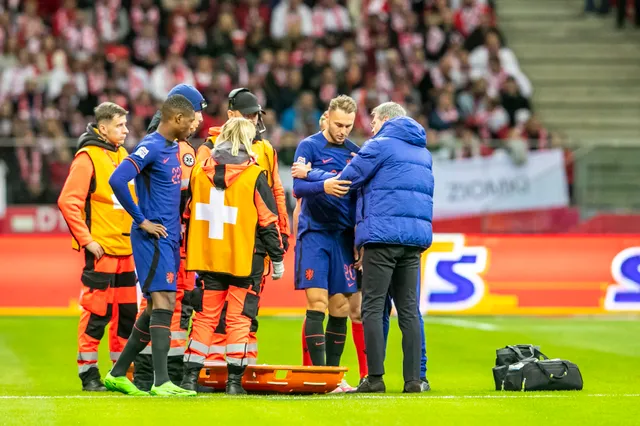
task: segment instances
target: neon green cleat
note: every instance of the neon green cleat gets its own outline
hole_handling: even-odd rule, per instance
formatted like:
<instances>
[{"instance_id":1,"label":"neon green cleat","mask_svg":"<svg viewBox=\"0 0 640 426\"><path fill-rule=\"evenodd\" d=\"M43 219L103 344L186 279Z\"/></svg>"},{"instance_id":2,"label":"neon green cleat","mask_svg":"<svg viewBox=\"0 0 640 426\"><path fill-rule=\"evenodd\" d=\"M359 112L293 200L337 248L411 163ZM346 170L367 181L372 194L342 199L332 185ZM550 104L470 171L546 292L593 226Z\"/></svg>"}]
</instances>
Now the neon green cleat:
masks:
<instances>
[{"instance_id":1,"label":"neon green cleat","mask_svg":"<svg viewBox=\"0 0 640 426\"><path fill-rule=\"evenodd\" d=\"M170 381L158 386L153 385L149 393L153 396L175 396L182 397L191 396L195 396L198 394L192 390L187 390L175 385Z\"/></svg>"},{"instance_id":2,"label":"neon green cleat","mask_svg":"<svg viewBox=\"0 0 640 426\"><path fill-rule=\"evenodd\" d=\"M115 377L109 372L106 376L104 380L104 384L107 389L111 391L120 392L126 395L133 396L149 396L149 393L140 390L125 376Z\"/></svg>"}]
</instances>

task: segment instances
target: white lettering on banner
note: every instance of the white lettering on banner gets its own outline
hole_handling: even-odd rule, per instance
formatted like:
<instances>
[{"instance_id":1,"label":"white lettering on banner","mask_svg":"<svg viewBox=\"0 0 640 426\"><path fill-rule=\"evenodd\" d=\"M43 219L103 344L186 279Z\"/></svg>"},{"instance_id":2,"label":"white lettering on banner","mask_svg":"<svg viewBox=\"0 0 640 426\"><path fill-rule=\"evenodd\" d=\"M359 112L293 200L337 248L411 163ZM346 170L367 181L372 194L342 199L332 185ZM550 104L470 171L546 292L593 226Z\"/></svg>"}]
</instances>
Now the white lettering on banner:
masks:
<instances>
[{"instance_id":1,"label":"white lettering on banner","mask_svg":"<svg viewBox=\"0 0 640 426\"><path fill-rule=\"evenodd\" d=\"M51 207L47 206L39 206L36 211L36 232L42 232L49 233L57 230L66 225L63 217L60 211L56 208Z\"/></svg>"},{"instance_id":2,"label":"white lettering on banner","mask_svg":"<svg viewBox=\"0 0 640 426\"><path fill-rule=\"evenodd\" d=\"M237 220L238 207L224 206L224 197L225 191L211 187L209 204L201 203L196 203L195 216L195 220L204 220L209 222L209 230L208 237L211 239L222 240L224 235L224 224L230 224L235 225Z\"/></svg>"},{"instance_id":3,"label":"white lettering on banner","mask_svg":"<svg viewBox=\"0 0 640 426\"><path fill-rule=\"evenodd\" d=\"M497 153L490 157L477 158L443 162L434 162L433 169L435 178L434 215L436 219L449 217L499 212L561 207L568 206L569 200L563 152L559 149L554 150L531 152L525 165L517 166L505 153Z\"/></svg>"},{"instance_id":4,"label":"white lettering on banner","mask_svg":"<svg viewBox=\"0 0 640 426\"><path fill-rule=\"evenodd\" d=\"M611 272L616 284L608 287L604 302L604 306L607 311L636 311L640 310L640 247L630 247L617 254L613 260L611 266Z\"/></svg>"},{"instance_id":5,"label":"white lettering on banner","mask_svg":"<svg viewBox=\"0 0 640 426\"><path fill-rule=\"evenodd\" d=\"M434 234L432 246L426 253L421 283L420 311L424 313L431 311L460 311L472 308L482 300L485 292L485 283L481 275L487 266L487 249L483 247L471 247L465 245L465 237L461 234Z\"/></svg>"}]
</instances>

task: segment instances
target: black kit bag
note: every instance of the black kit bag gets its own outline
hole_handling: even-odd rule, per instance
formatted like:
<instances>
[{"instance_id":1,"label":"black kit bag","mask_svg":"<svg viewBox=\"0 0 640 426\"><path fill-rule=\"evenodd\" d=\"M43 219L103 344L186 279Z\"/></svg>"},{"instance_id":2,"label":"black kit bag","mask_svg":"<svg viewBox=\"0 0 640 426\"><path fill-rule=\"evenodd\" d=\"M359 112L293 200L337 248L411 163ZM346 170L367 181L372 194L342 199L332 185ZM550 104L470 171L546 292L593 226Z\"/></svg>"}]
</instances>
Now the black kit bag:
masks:
<instances>
[{"instance_id":1,"label":"black kit bag","mask_svg":"<svg viewBox=\"0 0 640 426\"><path fill-rule=\"evenodd\" d=\"M567 360L553 359L539 360L535 358L529 358L507 367L507 372L502 385L502 390L515 391L522 391L583 390L583 378L577 365Z\"/></svg>"},{"instance_id":2,"label":"black kit bag","mask_svg":"<svg viewBox=\"0 0 640 426\"><path fill-rule=\"evenodd\" d=\"M549 358L540 351L540 347L528 344L521 344L519 345L512 345L496 350L496 361L493 373L496 390L502 390L503 382L507 374L509 365L515 364L526 359L547 359Z\"/></svg>"}]
</instances>

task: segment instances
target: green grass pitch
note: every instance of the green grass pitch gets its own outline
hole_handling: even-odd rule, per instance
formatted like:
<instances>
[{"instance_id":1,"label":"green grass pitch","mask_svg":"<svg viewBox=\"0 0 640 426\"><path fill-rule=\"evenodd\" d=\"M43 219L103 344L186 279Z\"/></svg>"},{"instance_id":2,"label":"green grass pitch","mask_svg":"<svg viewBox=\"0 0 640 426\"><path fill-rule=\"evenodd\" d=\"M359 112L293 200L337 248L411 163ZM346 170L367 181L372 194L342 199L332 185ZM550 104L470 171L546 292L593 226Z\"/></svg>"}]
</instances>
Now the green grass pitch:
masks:
<instances>
[{"instance_id":1,"label":"green grass pitch","mask_svg":"<svg viewBox=\"0 0 640 426\"><path fill-rule=\"evenodd\" d=\"M389 393L381 396L336 395L295 397L285 396L254 396L233 398L218 394L186 399L164 398L135 398L112 394L91 395L81 392L75 364L76 352L75 340L77 320L73 318L0 318L0 425L219 425L442 425L488 425L522 423L537 425L640 425L640 322L632 319L579 318L567 319L426 317L429 363L429 376L433 392L414 396L402 396L400 334L394 321L388 352L386 382ZM517 343L536 343L548 356L565 358L579 364L586 388L581 392L511 393L494 391L491 371L494 361L496 348ZM300 339L301 318L262 318L260 333L260 363L299 364L301 360ZM350 370L346 377L352 385L358 382L357 361L350 337L342 360ZM102 376L108 371L108 349L105 344L100 355Z\"/></svg>"}]
</instances>

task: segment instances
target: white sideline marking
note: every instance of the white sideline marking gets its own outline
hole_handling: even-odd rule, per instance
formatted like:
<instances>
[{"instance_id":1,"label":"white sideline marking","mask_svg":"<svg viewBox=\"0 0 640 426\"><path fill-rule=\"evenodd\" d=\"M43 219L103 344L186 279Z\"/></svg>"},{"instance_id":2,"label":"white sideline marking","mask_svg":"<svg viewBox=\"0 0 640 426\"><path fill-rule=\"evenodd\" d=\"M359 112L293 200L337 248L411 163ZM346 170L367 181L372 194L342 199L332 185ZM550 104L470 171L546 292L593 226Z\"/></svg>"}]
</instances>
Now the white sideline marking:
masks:
<instances>
[{"instance_id":1,"label":"white sideline marking","mask_svg":"<svg viewBox=\"0 0 640 426\"><path fill-rule=\"evenodd\" d=\"M261 396L244 396L243 398L261 399L268 400L315 400L344 398L353 399L450 399L528 399L568 398L574 396L594 397L598 398L611 397L640 397L640 394L584 394L577 392L570 393L546 394L538 394L520 393L516 395L403 395L346 395L342 394L338 395L318 395L296 396L275 395ZM23 396L12 395L0 396L0 400L33 399L39 400L50 399L108 399L125 398L125 395L45 395L38 396L30 395ZM217 399L229 398L221 392ZM143 400L150 399L158 399L158 397L152 397L148 398L142 397ZM204 394L200 397L210 398L210 394ZM181 398L181 400L189 400L189 398ZM134 397L137 401L141 397Z\"/></svg>"},{"instance_id":2,"label":"white sideline marking","mask_svg":"<svg viewBox=\"0 0 640 426\"><path fill-rule=\"evenodd\" d=\"M496 325L489 323L468 320L464 319L453 318L439 317L427 316L423 319L425 323L431 323L447 325L463 328L473 329L485 331L496 331L500 328Z\"/></svg>"}]
</instances>

